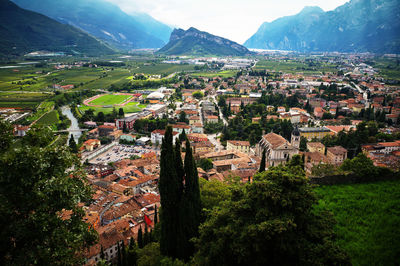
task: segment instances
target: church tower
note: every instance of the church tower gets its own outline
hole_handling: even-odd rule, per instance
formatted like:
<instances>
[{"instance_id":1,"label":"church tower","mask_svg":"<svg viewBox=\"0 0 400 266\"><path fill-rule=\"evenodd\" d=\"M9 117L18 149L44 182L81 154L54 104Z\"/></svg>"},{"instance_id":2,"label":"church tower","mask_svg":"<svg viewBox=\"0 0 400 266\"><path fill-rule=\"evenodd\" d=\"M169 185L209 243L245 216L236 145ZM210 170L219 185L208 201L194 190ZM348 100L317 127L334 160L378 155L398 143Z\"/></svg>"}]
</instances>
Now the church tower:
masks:
<instances>
[{"instance_id":1,"label":"church tower","mask_svg":"<svg viewBox=\"0 0 400 266\"><path fill-rule=\"evenodd\" d=\"M297 124L295 128L292 132L291 137L291 145L296 148L299 149L300 143L300 132L297 126Z\"/></svg>"}]
</instances>

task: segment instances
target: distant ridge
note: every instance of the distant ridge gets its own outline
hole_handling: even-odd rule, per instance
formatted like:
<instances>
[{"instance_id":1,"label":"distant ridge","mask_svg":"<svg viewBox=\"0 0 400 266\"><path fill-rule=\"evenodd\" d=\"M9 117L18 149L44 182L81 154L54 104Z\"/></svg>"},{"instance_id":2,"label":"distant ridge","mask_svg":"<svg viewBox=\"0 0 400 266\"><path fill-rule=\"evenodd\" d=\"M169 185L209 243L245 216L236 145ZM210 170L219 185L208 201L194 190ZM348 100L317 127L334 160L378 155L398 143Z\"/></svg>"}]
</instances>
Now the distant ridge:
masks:
<instances>
[{"instance_id":1,"label":"distant ridge","mask_svg":"<svg viewBox=\"0 0 400 266\"><path fill-rule=\"evenodd\" d=\"M15 4L8 0L0 0L0 54L4 56L17 56L34 51L41 50L63 52L73 54L97 55L114 53L114 51L103 43L84 32L71 26L62 24L43 15L20 8Z\"/></svg>"},{"instance_id":2,"label":"distant ridge","mask_svg":"<svg viewBox=\"0 0 400 266\"><path fill-rule=\"evenodd\" d=\"M170 55L210 55L233 56L242 56L251 53L247 48L237 43L224 38L213 35L206 32L200 31L192 27L187 30L179 29L174 29L171 35L170 40L164 47L160 49L157 53L161 54Z\"/></svg>"},{"instance_id":3,"label":"distant ridge","mask_svg":"<svg viewBox=\"0 0 400 266\"><path fill-rule=\"evenodd\" d=\"M68 24L78 28L106 42L116 48L123 50L128 50L142 48L159 48L165 45L168 41L172 28L156 20L150 16L142 13L136 13L128 14L124 12L116 5L110 2L103 0L11 0L21 7L47 16L64 24Z\"/></svg>"},{"instance_id":4,"label":"distant ridge","mask_svg":"<svg viewBox=\"0 0 400 266\"><path fill-rule=\"evenodd\" d=\"M357 52L394 53L400 53L400 0L352 0L332 11L324 12L320 7L306 7L297 15L280 18L270 23L266 22L262 24L256 33L247 40L244 44L247 48L282 50L286 50L306 52L320 51Z\"/></svg>"}]
</instances>

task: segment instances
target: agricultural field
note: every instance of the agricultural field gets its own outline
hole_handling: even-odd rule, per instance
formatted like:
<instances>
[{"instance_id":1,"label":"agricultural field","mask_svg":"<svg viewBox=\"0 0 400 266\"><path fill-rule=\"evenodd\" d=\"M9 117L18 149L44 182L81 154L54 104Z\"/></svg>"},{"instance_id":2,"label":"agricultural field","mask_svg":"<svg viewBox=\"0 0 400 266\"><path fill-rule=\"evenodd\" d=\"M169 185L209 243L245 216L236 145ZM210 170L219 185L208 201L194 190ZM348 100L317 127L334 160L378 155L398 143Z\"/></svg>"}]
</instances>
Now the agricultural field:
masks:
<instances>
[{"instance_id":1,"label":"agricultural field","mask_svg":"<svg viewBox=\"0 0 400 266\"><path fill-rule=\"evenodd\" d=\"M289 73L300 73L298 72L309 74L319 74L323 72L336 72L337 70L335 65L325 64L320 63L314 66L308 65L307 63L296 60L281 60L277 61L273 60L260 60L253 69L256 70L270 70L279 71Z\"/></svg>"},{"instance_id":2,"label":"agricultural field","mask_svg":"<svg viewBox=\"0 0 400 266\"><path fill-rule=\"evenodd\" d=\"M142 64L138 65L135 67L133 67L131 71L134 73L155 74L164 74L168 75L174 73L174 72L189 71L194 71L194 65L183 65L171 64L155 63L152 63L148 64Z\"/></svg>"},{"instance_id":3,"label":"agricultural field","mask_svg":"<svg viewBox=\"0 0 400 266\"><path fill-rule=\"evenodd\" d=\"M52 128L56 128L56 126L59 122L59 116L57 111L53 110L53 111L47 113L40 118L36 123L38 125L47 126L51 126Z\"/></svg>"},{"instance_id":4,"label":"agricultural field","mask_svg":"<svg viewBox=\"0 0 400 266\"><path fill-rule=\"evenodd\" d=\"M367 63L379 70L379 74L383 77L387 79L390 79L400 81L400 61L399 59L385 58L378 58L376 59Z\"/></svg>"},{"instance_id":5,"label":"agricultural field","mask_svg":"<svg viewBox=\"0 0 400 266\"><path fill-rule=\"evenodd\" d=\"M210 77L208 78L216 77L227 78L231 77L235 77L237 72L238 71L232 70L223 70L225 71L213 72L203 72L195 73L191 74L191 76L196 77Z\"/></svg>"},{"instance_id":6,"label":"agricultural field","mask_svg":"<svg viewBox=\"0 0 400 266\"><path fill-rule=\"evenodd\" d=\"M43 101L47 99L52 96L52 93L30 92L21 92L15 91L17 92L0 92L0 107L13 107L28 108L33 109L37 106Z\"/></svg>"},{"instance_id":7,"label":"agricultural field","mask_svg":"<svg viewBox=\"0 0 400 266\"><path fill-rule=\"evenodd\" d=\"M337 236L337 242L349 255L353 265L398 265L399 261L400 247L400 180L364 184L323 186L316 188L316 192L321 198L319 201L319 207L326 208L332 212L337 221L335 228Z\"/></svg>"}]
</instances>

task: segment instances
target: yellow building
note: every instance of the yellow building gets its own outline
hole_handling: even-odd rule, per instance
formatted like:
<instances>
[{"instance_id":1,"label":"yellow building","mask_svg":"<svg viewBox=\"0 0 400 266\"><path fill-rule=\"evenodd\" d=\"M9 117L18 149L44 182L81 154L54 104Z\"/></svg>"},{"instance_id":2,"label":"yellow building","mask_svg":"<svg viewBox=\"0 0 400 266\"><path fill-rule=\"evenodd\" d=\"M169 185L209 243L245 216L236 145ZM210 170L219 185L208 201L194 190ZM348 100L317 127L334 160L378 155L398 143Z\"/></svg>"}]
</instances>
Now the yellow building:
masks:
<instances>
[{"instance_id":1,"label":"yellow building","mask_svg":"<svg viewBox=\"0 0 400 266\"><path fill-rule=\"evenodd\" d=\"M249 141L243 141L229 140L227 141L227 145L226 147L228 151L230 150L234 150L239 151L244 153L249 154L250 150L250 145Z\"/></svg>"},{"instance_id":2,"label":"yellow building","mask_svg":"<svg viewBox=\"0 0 400 266\"><path fill-rule=\"evenodd\" d=\"M304 128L299 128L301 138L302 137L304 137L308 139L306 140L311 140L315 138L317 139L321 139L326 136L329 135L331 131L328 128L324 127L302 127Z\"/></svg>"},{"instance_id":3,"label":"yellow building","mask_svg":"<svg viewBox=\"0 0 400 266\"><path fill-rule=\"evenodd\" d=\"M324 154L325 152L325 146L320 142L308 142L307 144L307 148L309 152L317 152L321 154Z\"/></svg>"}]
</instances>

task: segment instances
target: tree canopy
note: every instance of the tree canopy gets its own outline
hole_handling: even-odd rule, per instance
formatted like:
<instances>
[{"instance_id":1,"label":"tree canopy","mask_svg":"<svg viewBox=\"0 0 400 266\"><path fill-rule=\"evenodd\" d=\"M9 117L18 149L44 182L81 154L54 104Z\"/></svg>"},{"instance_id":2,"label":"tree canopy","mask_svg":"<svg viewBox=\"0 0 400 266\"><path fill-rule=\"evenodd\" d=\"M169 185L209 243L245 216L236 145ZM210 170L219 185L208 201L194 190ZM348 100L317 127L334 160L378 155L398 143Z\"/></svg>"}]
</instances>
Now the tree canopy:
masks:
<instances>
[{"instance_id":1,"label":"tree canopy","mask_svg":"<svg viewBox=\"0 0 400 266\"><path fill-rule=\"evenodd\" d=\"M33 264L45 265L54 264L82 264L82 259L79 255L84 248L94 243L98 235L83 221L84 212L78 203L90 201L91 197L90 187L86 185L84 173L80 169L80 165L76 156L71 153L68 147L64 146L49 145L44 141L48 130L31 129L28 135L22 139L23 148L18 148L18 145L2 145L9 148L0 150L0 221L2 228L0 237L2 260L6 264L20 265ZM10 134L7 130L7 126L0 126L0 134L4 138Z\"/></svg>"},{"instance_id":2,"label":"tree canopy","mask_svg":"<svg viewBox=\"0 0 400 266\"><path fill-rule=\"evenodd\" d=\"M350 264L347 255L334 244L333 221L330 214L323 211L316 212L313 207L317 200L300 166L294 162L288 166L273 167L269 170L256 175L252 183L230 186L231 193L230 197L212 209L206 220L200 227L200 235L196 242L198 251L194 259L198 265L314 265Z\"/></svg>"}]
</instances>

